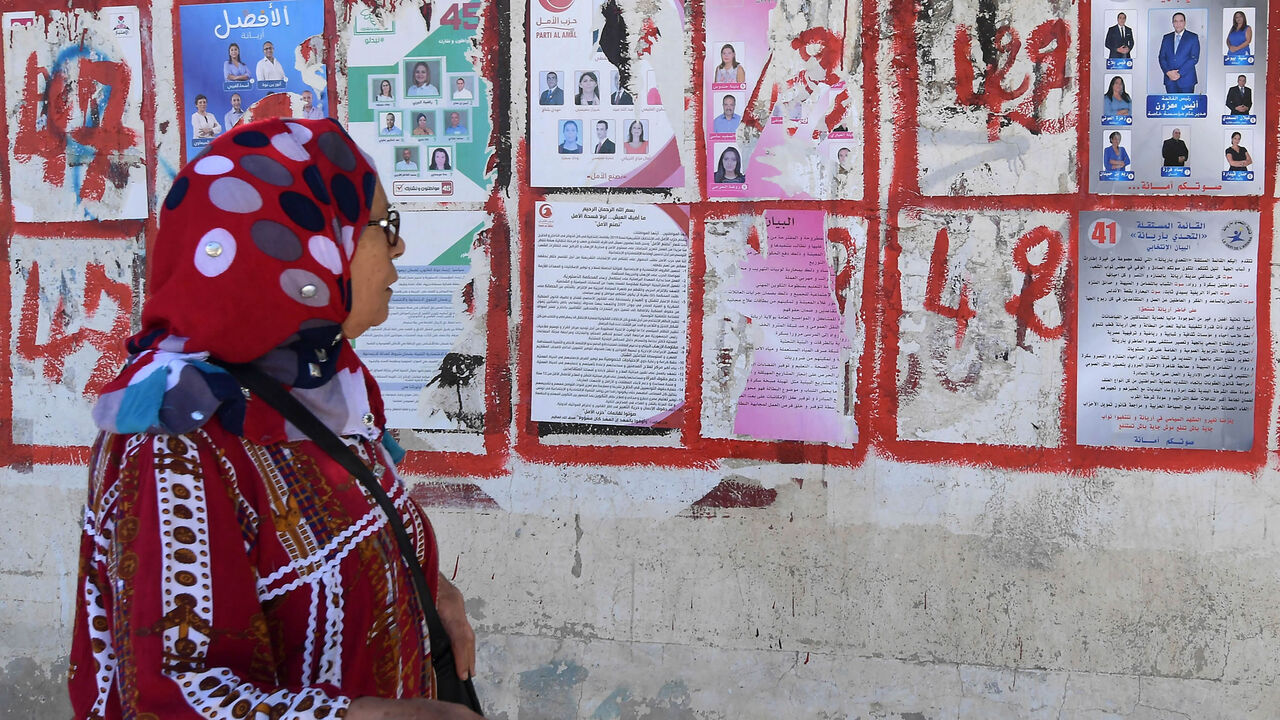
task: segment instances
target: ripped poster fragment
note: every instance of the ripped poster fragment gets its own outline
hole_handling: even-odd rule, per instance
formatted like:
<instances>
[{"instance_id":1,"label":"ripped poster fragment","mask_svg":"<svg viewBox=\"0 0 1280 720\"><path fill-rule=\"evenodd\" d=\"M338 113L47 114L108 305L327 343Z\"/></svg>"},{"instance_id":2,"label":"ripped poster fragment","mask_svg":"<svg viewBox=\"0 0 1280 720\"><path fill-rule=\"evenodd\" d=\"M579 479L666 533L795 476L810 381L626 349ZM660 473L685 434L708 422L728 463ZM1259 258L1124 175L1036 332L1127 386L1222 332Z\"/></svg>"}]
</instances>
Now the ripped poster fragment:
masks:
<instances>
[{"instance_id":1,"label":"ripped poster fragment","mask_svg":"<svg viewBox=\"0 0 1280 720\"><path fill-rule=\"evenodd\" d=\"M863 188L862 127L858 114L862 94L853 78L857 32L848 32L845 3L800 6L786 0L732 0L707 4L703 89L707 195L711 198L848 199L858 196Z\"/></svg>"},{"instance_id":2,"label":"ripped poster fragment","mask_svg":"<svg viewBox=\"0 0 1280 720\"><path fill-rule=\"evenodd\" d=\"M1261 242L1258 213L1238 211L1184 213L1160 212L1086 212L1080 217L1079 344L1077 366L1077 441L1082 445L1184 449L1249 451L1253 445L1258 351L1258 255Z\"/></svg>"},{"instance_id":3,"label":"ripped poster fragment","mask_svg":"<svg viewBox=\"0 0 1280 720\"><path fill-rule=\"evenodd\" d=\"M666 188L683 186L686 180L678 142L682 138L687 63L684 53L685 10L682 0L660 0L640 3L635 0L539 0L530 4L530 131L531 179L538 187L601 187Z\"/></svg>"},{"instance_id":4,"label":"ripped poster fragment","mask_svg":"<svg viewBox=\"0 0 1280 720\"><path fill-rule=\"evenodd\" d=\"M84 10L4 13L3 17L6 108L9 132L9 160L15 220L21 222L84 221L146 218L148 209L145 166L146 153L141 115L143 83L139 13L137 7L108 7L95 12Z\"/></svg>"},{"instance_id":5,"label":"ripped poster fragment","mask_svg":"<svg viewBox=\"0 0 1280 720\"><path fill-rule=\"evenodd\" d=\"M599 205L538 202L537 209L533 286L532 421L670 428L681 420L685 395L688 316L689 220L687 205Z\"/></svg>"},{"instance_id":6,"label":"ripped poster fragment","mask_svg":"<svg viewBox=\"0 0 1280 720\"><path fill-rule=\"evenodd\" d=\"M353 11L347 70L350 129L353 138L373 156L392 201L424 203L465 201L482 202L488 197L495 175L489 171L491 88L478 69L480 59L475 47L480 30L479 1L436 6L429 20L415 3L402 3L390 9L376 10L360 5Z\"/></svg>"},{"instance_id":7,"label":"ripped poster fragment","mask_svg":"<svg viewBox=\"0 0 1280 720\"><path fill-rule=\"evenodd\" d=\"M328 118L328 83L322 57L323 44L315 39L324 33L324 6L321 0L273 0L181 6L179 18L181 49L176 62L178 75L182 80L182 119L185 158L193 158L216 137L242 120L253 104L275 93L288 93L299 98L299 103L284 103L285 113L312 119Z\"/></svg>"},{"instance_id":8,"label":"ripped poster fragment","mask_svg":"<svg viewBox=\"0 0 1280 720\"><path fill-rule=\"evenodd\" d=\"M401 234L407 250L396 262L399 278L394 285L388 321L365 332L355 344L359 354L379 382L385 405L388 428L480 432L484 428L486 335L484 320L487 303L487 267L482 235L490 223L488 213L474 211L402 211Z\"/></svg>"},{"instance_id":9,"label":"ripped poster fragment","mask_svg":"<svg viewBox=\"0 0 1280 720\"><path fill-rule=\"evenodd\" d=\"M706 230L707 276L706 281L702 431L705 436L765 440L796 440L848 446L858 439L853 411L857 372L866 333L858 318L867 232L862 220L828 217L824 211L768 210L761 216L707 222Z\"/></svg>"}]
</instances>

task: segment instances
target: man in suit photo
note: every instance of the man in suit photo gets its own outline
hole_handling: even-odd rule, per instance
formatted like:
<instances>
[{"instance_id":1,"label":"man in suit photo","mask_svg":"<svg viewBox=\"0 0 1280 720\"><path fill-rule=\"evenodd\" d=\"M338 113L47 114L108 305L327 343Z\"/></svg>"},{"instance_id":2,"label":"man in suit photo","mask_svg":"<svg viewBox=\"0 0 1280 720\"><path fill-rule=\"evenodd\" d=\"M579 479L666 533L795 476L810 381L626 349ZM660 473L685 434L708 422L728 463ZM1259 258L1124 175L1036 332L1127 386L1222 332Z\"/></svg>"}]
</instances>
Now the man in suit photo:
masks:
<instances>
[{"instance_id":1,"label":"man in suit photo","mask_svg":"<svg viewBox=\"0 0 1280 720\"><path fill-rule=\"evenodd\" d=\"M539 96L539 105L563 105L564 101L563 89L558 86L558 77L557 73L553 71L548 71L545 76L546 88Z\"/></svg>"},{"instance_id":2,"label":"man in suit photo","mask_svg":"<svg viewBox=\"0 0 1280 720\"><path fill-rule=\"evenodd\" d=\"M1131 28L1126 25L1127 16L1123 11L1117 15L1116 24L1108 28L1105 40L1105 45L1109 52L1108 59L1122 59L1131 57L1134 36Z\"/></svg>"},{"instance_id":3,"label":"man in suit photo","mask_svg":"<svg viewBox=\"0 0 1280 720\"><path fill-rule=\"evenodd\" d=\"M1168 94L1194 94L1197 81L1196 65L1199 61L1200 47L1198 35L1186 29L1186 15L1181 12L1175 12L1172 17L1173 32L1165 34L1162 39L1158 59L1160 68L1164 75L1164 84Z\"/></svg>"},{"instance_id":4,"label":"man in suit photo","mask_svg":"<svg viewBox=\"0 0 1280 720\"><path fill-rule=\"evenodd\" d=\"M594 154L613 154L616 150L614 143L608 138L609 124L606 120L601 120L596 123L597 144L594 149Z\"/></svg>"},{"instance_id":5,"label":"man in suit photo","mask_svg":"<svg viewBox=\"0 0 1280 720\"><path fill-rule=\"evenodd\" d=\"M1162 147L1163 165L1169 167L1180 167L1185 166L1189 153L1187 145L1181 138L1181 130L1176 128L1172 130L1171 137L1164 140Z\"/></svg>"},{"instance_id":6,"label":"man in suit photo","mask_svg":"<svg viewBox=\"0 0 1280 720\"><path fill-rule=\"evenodd\" d=\"M1228 89L1225 104L1233 115L1250 115L1252 104L1252 90L1247 85L1247 77L1242 74L1237 77L1237 84Z\"/></svg>"}]
</instances>

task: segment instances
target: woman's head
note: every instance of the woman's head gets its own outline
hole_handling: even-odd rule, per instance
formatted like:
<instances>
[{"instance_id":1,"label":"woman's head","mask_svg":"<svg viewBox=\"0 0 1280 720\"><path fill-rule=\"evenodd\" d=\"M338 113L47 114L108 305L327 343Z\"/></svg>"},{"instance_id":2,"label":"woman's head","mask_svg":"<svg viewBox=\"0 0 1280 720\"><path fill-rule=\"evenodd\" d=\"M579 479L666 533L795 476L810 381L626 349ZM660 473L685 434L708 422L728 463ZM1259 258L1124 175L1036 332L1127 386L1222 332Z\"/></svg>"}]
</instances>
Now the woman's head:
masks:
<instances>
[{"instance_id":1,"label":"woman's head","mask_svg":"<svg viewBox=\"0 0 1280 720\"><path fill-rule=\"evenodd\" d=\"M598 78L594 72L583 72L579 78L579 98L594 98L598 97L597 91L598 85Z\"/></svg>"},{"instance_id":2,"label":"woman's head","mask_svg":"<svg viewBox=\"0 0 1280 720\"><path fill-rule=\"evenodd\" d=\"M206 96L202 94L198 94L195 98L195 105L198 111L203 112L206 110L208 102Z\"/></svg>"},{"instance_id":3,"label":"woman's head","mask_svg":"<svg viewBox=\"0 0 1280 720\"><path fill-rule=\"evenodd\" d=\"M431 169L442 170L451 169L449 163L449 155L447 150L443 148L437 148L432 152Z\"/></svg>"},{"instance_id":4,"label":"woman's head","mask_svg":"<svg viewBox=\"0 0 1280 720\"><path fill-rule=\"evenodd\" d=\"M162 206L157 237L150 258L150 295L143 309L143 332L134 338L136 348L147 348L161 336L168 338L163 349L179 352L207 352L234 363L255 360L300 333L335 333L341 324L349 336L385 312L380 307L393 273L382 267L360 272L354 255L373 237L384 247L364 250L376 260L393 252L380 228L365 225L385 215L387 205L372 164L334 120L276 119L236 126L212 141L203 154L180 171Z\"/></svg>"},{"instance_id":5,"label":"woman's head","mask_svg":"<svg viewBox=\"0 0 1280 720\"><path fill-rule=\"evenodd\" d=\"M1121 139L1121 135L1118 131L1114 131L1110 133L1109 138L1110 143L1114 146L1119 145Z\"/></svg>"},{"instance_id":6,"label":"woman's head","mask_svg":"<svg viewBox=\"0 0 1280 720\"><path fill-rule=\"evenodd\" d=\"M379 89L380 96L391 97L393 89L391 81L388 79L384 79L380 82Z\"/></svg>"},{"instance_id":7,"label":"woman's head","mask_svg":"<svg viewBox=\"0 0 1280 720\"><path fill-rule=\"evenodd\" d=\"M1230 137L1232 145L1238 145L1242 138L1241 132L1233 132Z\"/></svg>"},{"instance_id":8,"label":"woman's head","mask_svg":"<svg viewBox=\"0 0 1280 720\"><path fill-rule=\"evenodd\" d=\"M415 117L415 123L417 128L424 130L428 128L428 119L425 113L417 113Z\"/></svg>"},{"instance_id":9,"label":"woman's head","mask_svg":"<svg viewBox=\"0 0 1280 720\"><path fill-rule=\"evenodd\" d=\"M1125 85L1123 77L1119 76L1114 76L1110 82L1108 94L1114 98L1120 98L1125 95Z\"/></svg>"},{"instance_id":10,"label":"woman's head","mask_svg":"<svg viewBox=\"0 0 1280 720\"><path fill-rule=\"evenodd\" d=\"M628 127L628 141L635 143L645 142L645 133L643 123L639 120L633 120Z\"/></svg>"},{"instance_id":11,"label":"woman's head","mask_svg":"<svg viewBox=\"0 0 1280 720\"><path fill-rule=\"evenodd\" d=\"M237 43L231 43L228 47L228 60L232 62L239 62L240 58L240 49Z\"/></svg>"},{"instance_id":12,"label":"woman's head","mask_svg":"<svg viewBox=\"0 0 1280 720\"><path fill-rule=\"evenodd\" d=\"M740 164L740 156L738 151L735 147L729 146L721 154L718 163L717 172L723 176L735 177L739 174Z\"/></svg>"},{"instance_id":13,"label":"woman's head","mask_svg":"<svg viewBox=\"0 0 1280 720\"><path fill-rule=\"evenodd\" d=\"M721 49L720 53L721 61L720 68L735 68L739 65L736 60L736 51L731 44L724 44Z\"/></svg>"},{"instance_id":14,"label":"woman's head","mask_svg":"<svg viewBox=\"0 0 1280 720\"><path fill-rule=\"evenodd\" d=\"M413 81L414 85L420 87L429 84L431 80L431 72L427 62L420 61L415 63L412 73Z\"/></svg>"},{"instance_id":15,"label":"woman's head","mask_svg":"<svg viewBox=\"0 0 1280 720\"><path fill-rule=\"evenodd\" d=\"M563 124L562 131L564 143L569 144L577 144L579 137L579 129L576 121L568 121Z\"/></svg>"},{"instance_id":16,"label":"woman's head","mask_svg":"<svg viewBox=\"0 0 1280 720\"><path fill-rule=\"evenodd\" d=\"M1233 15L1232 26L1234 30L1244 29L1247 25L1247 19L1245 13L1241 11L1236 11Z\"/></svg>"}]
</instances>

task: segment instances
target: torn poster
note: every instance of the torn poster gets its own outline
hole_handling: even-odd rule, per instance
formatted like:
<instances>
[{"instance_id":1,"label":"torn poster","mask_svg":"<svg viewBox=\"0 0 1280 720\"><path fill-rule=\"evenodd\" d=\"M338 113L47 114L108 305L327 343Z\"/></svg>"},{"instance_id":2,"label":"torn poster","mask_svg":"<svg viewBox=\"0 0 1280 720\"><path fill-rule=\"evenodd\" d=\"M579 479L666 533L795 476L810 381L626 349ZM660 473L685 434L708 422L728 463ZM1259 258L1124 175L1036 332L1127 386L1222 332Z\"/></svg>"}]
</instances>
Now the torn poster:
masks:
<instances>
[{"instance_id":1,"label":"torn poster","mask_svg":"<svg viewBox=\"0 0 1280 720\"><path fill-rule=\"evenodd\" d=\"M1177 195L1256 195L1262 191L1266 157L1266 24L1267 0L1210 0L1191 7L1171 7L1157 0L1127 0L1093 7L1090 107L1089 190L1103 194Z\"/></svg>"},{"instance_id":2,"label":"torn poster","mask_svg":"<svg viewBox=\"0 0 1280 720\"><path fill-rule=\"evenodd\" d=\"M684 186L685 176L678 140L683 136L687 65L684 44L685 10L683 0L661 0L641 3L634 0L540 0L530 4L530 144L532 183L540 187L607 187L664 188Z\"/></svg>"},{"instance_id":3,"label":"torn poster","mask_svg":"<svg viewBox=\"0 0 1280 720\"><path fill-rule=\"evenodd\" d=\"M703 436L806 441L848 446L858 439L853 411L857 371L866 329L857 321L867 233L862 221L827 217L824 211L768 210L762 216L707 222L706 233L707 266L703 390Z\"/></svg>"},{"instance_id":4,"label":"torn poster","mask_svg":"<svg viewBox=\"0 0 1280 720\"><path fill-rule=\"evenodd\" d=\"M541 421L653 427L670 420L682 409L685 397L688 318L689 221L687 205L621 205L538 202L537 209L533 287L532 421Z\"/></svg>"},{"instance_id":5,"label":"torn poster","mask_svg":"<svg viewBox=\"0 0 1280 720\"><path fill-rule=\"evenodd\" d=\"M367 331L355 343L360 356L380 383L389 428L481 432L484 426L484 372L486 340L483 317L487 301L485 274L476 279L472 258L480 252L479 237L489 224L489 215L475 211L402 211L401 232L407 251L395 262L399 278L394 285L388 321Z\"/></svg>"},{"instance_id":6,"label":"torn poster","mask_svg":"<svg viewBox=\"0 0 1280 720\"><path fill-rule=\"evenodd\" d=\"M275 0L180 6L179 13L181 47L176 69L182 83L182 120L185 158L195 157L211 140L240 121L252 104L274 93L289 93L299 97L297 116L314 119L328 118L328 85L322 55L324 26L324 6L322 0Z\"/></svg>"},{"instance_id":7,"label":"torn poster","mask_svg":"<svg viewBox=\"0 0 1280 720\"><path fill-rule=\"evenodd\" d=\"M855 198L862 190L862 125L857 114L862 95L850 72L857 63L854 42L845 40L859 35L848 30L845 3L811 5L796 13L775 0L730 0L707 4L703 88L707 195L711 198L775 198L818 199Z\"/></svg>"},{"instance_id":8,"label":"torn poster","mask_svg":"<svg viewBox=\"0 0 1280 720\"><path fill-rule=\"evenodd\" d=\"M95 12L83 10L7 13L3 14L5 90L9 136L9 160L15 220L19 222L81 221L146 218L148 210L143 123L141 117L143 83L139 13L137 7L108 7Z\"/></svg>"},{"instance_id":9,"label":"torn poster","mask_svg":"<svg viewBox=\"0 0 1280 720\"><path fill-rule=\"evenodd\" d=\"M1077 380L1077 440L1081 445L1249 451L1253 444L1258 333L1258 253L1260 242L1258 213L1241 211L1178 213L1162 212L1093 212L1081 213Z\"/></svg>"},{"instance_id":10,"label":"torn poster","mask_svg":"<svg viewBox=\"0 0 1280 720\"><path fill-rule=\"evenodd\" d=\"M491 86L478 71L479 57L473 43L478 40L480 2L436 5L429 21L414 3L402 3L394 9L375 10L361 5L354 10L347 72L350 131L354 139L373 156L393 202L485 201L495 178L489 170Z\"/></svg>"}]
</instances>

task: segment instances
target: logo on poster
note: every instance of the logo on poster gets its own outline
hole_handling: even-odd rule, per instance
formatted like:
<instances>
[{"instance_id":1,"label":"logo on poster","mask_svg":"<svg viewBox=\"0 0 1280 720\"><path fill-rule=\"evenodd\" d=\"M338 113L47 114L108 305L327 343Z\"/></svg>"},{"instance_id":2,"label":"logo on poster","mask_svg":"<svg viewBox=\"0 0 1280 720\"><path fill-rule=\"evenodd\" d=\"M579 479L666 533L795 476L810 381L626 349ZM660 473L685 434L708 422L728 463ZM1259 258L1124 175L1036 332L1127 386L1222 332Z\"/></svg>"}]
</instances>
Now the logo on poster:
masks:
<instances>
[{"instance_id":1,"label":"logo on poster","mask_svg":"<svg viewBox=\"0 0 1280 720\"><path fill-rule=\"evenodd\" d=\"M537 222L537 227L542 228L550 228L554 227L554 222L552 218L553 214L553 209L550 203L539 203L536 212L539 218Z\"/></svg>"},{"instance_id":2,"label":"logo on poster","mask_svg":"<svg viewBox=\"0 0 1280 720\"><path fill-rule=\"evenodd\" d=\"M1229 248L1235 250L1241 250L1249 246L1253 239L1253 232L1250 226L1242 221L1232 221L1223 226L1221 238L1224 245Z\"/></svg>"},{"instance_id":3,"label":"logo on poster","mask_svg":"<svg viewBox=\"0 0 1280 720\"><path fill-rule=\"evenodd\" d=\"M129 25L126 21L125 16L119 15L114 28L114 34L121 37L128 36L131 30Z\"/></svg>"},{"instance_id":4,"label":"logo on poster","mask_svg":"<svg viewBox=\"0 0 1280 720\"><path fill-rule=\"evenodd\" d=\"M572 6L574 0L538 0L543 7L550 12L559 13L566 11Z\"/></svg>"}]
</instances>

